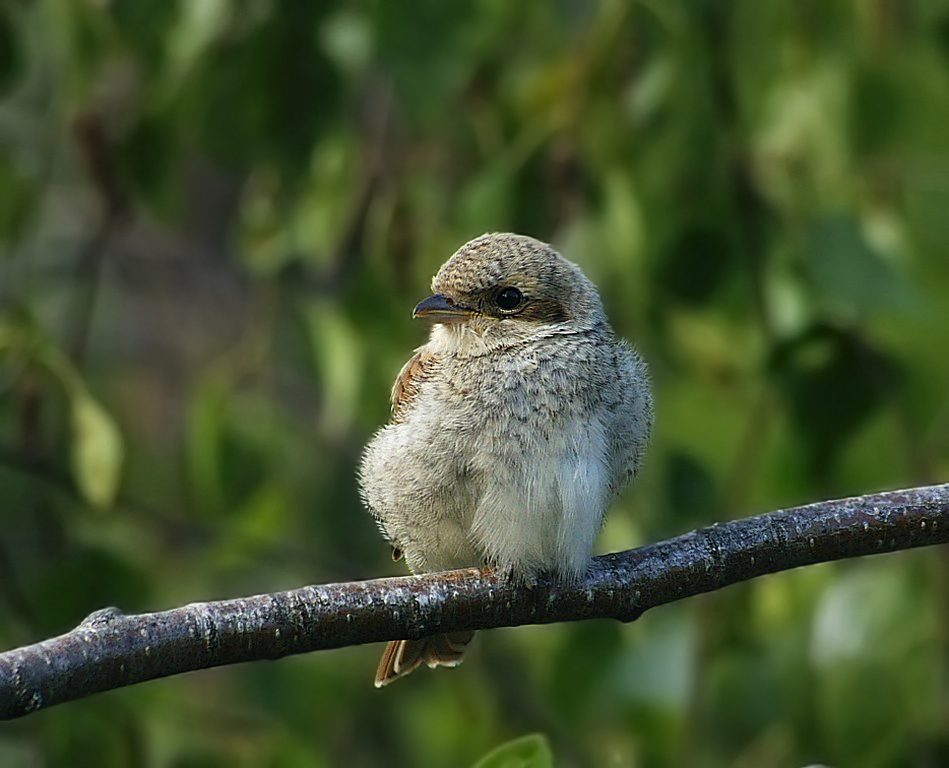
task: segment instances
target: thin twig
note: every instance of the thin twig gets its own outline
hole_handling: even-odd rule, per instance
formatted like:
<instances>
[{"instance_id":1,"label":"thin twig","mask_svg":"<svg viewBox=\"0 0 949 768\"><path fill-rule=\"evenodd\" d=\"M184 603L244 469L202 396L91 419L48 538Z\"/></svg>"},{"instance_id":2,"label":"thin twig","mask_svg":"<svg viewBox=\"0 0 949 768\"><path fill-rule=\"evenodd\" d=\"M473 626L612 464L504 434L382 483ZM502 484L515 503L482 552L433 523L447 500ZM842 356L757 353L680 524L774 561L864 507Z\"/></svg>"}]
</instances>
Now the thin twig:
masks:
<instances>
[{"instance_id":1,"label":"thin twig","mask_svg":"<svg viewBox=\"0 0 949 768\"><path fill-rule=\"evenodd\" d=\"M713 526L647 547L597 558L584 581L571 585L544 582L529 588L512 584L487 571L471 570L320 586L211 603L198 603L159 613L127 616L113 608L96 612L70 633L0 655L0 718L15 718L49 706L118 687L198 669L380 641L454 631L601 618L634 621L647 609L767 574L817 563L949 542L949 488L948 484L818 503Z\"/></svg>"}]
</instances>

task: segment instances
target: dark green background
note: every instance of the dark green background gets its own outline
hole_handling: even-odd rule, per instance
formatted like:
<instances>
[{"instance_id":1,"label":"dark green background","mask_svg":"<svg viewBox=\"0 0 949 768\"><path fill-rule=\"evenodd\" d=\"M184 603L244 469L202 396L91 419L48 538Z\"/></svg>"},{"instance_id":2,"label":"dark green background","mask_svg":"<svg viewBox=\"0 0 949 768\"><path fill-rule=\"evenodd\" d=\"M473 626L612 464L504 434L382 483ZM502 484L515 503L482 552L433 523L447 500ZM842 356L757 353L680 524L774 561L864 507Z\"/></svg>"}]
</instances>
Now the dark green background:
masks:
<instances>
[{"instance_id":1,"label":"dark green background","mask_svg":"<svg viewBox=\"0 0 949 768\"><path fill-rule=\"evenodd\" d=\"M617 331L638 345L653 370L658 420L642 477L615 506L599 550L623 549L718 521L823 498L933 482L949 477L949 5L943 0L654 0L277 2L268 0L3 0L0 4L0 648L11 648L64 631L107 604L132 613L301 585L401 573L358 500L354 474L362 444L386 418L390 381L425 331L409 318L436 268L464 241L485 231L512 230L551 241L598 284ZM949 563L943 550L928 550L803 569L657 610L630 626L601 622L488 632L460 670L420 674L380 692L370 685L380 647L362 647L187 675L71 703L0 727L0 764L12 766L467 766L509 739L542 732L560 766L795 767L809 765L927 768L949 764Z\"/></svg>"}]
</instances>

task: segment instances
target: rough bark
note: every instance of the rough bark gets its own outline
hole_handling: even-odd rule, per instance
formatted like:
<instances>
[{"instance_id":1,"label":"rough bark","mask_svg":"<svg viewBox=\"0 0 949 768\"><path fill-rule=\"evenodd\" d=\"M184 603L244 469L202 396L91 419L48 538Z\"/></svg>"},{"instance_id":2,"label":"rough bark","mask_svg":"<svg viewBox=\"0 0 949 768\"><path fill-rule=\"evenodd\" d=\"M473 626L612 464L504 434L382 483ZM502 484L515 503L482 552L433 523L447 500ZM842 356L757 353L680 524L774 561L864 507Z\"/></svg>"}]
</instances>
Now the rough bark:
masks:
<instances>
[{"instance_id":1,"label":"rough bark","mask_svg":"<svg viewBox=\"0 0 949 768\"><path fill-rule=\"evenodd\" d=\"M318 586L217 602L197 603L158 613L126 616L113 607L96 612L65 635L0 654L0 718L8 719L91 694L192 670L373 642L464 630L602 618L633 621L649 608L772 573L817 563L949 542L949 488L947 484L816 503L713 526L646 547L596 558L587 578L576 585L543 582L531 588L515 586L487 571L471 570Z\"/></svg>"}]
</instances>

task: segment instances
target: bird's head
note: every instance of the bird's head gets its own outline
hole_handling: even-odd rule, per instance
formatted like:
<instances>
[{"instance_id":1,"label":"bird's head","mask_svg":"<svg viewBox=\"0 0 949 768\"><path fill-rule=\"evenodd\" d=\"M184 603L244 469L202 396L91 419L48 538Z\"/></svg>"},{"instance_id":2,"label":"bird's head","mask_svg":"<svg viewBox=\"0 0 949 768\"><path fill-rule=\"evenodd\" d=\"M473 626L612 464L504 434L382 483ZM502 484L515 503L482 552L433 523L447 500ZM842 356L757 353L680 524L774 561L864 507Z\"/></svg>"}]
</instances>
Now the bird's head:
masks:
<instances>
[{"instance_id":1,"label":"bird's head","mask_svg":"<svg viewBox=\"0 0 949 768\"><path fill-rule=\"evenodd\" d=\"M565 259L548 245L527 236L503 233L483 235L462 246L441 268L432 281L433 295L419 303L414 310L414 317L444 326L449 334L468 337L473 334L490 346L549 334L553 331L581 331L606 323L597 290L577 266Z\"/></svg>"}]
</instances>

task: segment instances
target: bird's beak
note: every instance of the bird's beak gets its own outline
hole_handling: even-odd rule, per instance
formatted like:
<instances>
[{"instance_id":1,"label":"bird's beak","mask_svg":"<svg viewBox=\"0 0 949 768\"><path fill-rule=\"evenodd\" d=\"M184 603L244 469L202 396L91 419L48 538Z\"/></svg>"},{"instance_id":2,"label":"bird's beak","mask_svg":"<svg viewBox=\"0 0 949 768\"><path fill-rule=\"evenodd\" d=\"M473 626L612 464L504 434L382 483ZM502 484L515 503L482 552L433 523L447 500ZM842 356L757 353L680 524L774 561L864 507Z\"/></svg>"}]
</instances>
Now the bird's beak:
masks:
<instances>
[{"instance_id":1,"label":"bird's beak","mask_svg":"<svg viewBox=\"0 0 949 768\"><path fill-rule=\"evenodd\" d=\"M434 323L451 324L463 322L476 312L476 310L456 304L449 298L441 294L436 294L425 299L416 306L413 312L413 318L419 318Z\"/></svg>"}]
</instances>

